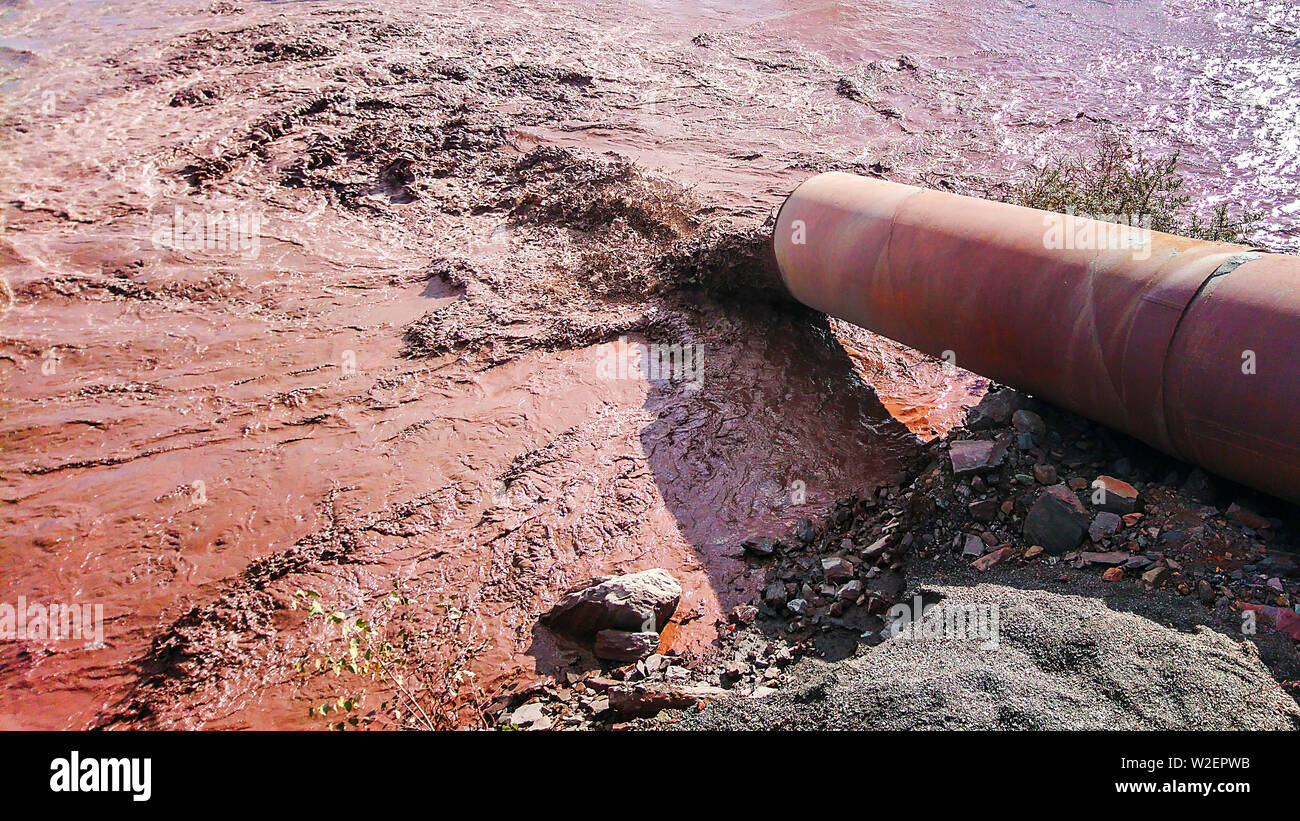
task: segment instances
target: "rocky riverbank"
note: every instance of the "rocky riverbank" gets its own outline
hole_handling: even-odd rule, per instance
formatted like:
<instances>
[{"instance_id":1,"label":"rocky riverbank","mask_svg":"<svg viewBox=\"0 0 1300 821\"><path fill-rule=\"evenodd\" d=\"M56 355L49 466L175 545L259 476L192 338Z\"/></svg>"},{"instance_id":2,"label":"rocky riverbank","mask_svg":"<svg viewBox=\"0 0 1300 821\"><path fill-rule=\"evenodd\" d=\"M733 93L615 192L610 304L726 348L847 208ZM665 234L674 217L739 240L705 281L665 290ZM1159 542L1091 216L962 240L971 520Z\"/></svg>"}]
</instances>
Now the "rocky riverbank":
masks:
<instances>
[{"instance_id":1,"label":"rocky riverbank","mask_svg":"<svg viewBox=\"0 0 1300 821\"><path fill-rule=\"evenodd\" d=\"M761 598L732 610L713 653L690 657L653 656L591 678L549 683L504 703L497 722L525 726L616 726L661 709L704 708L664 714L657 722L696 728L1060 728L1207 729L1300 727L1297 705L1300 573L1294 554L1293 510L1170 459L1124 436L1010 390L990 392L951 436L932 443L905 482L840 500L821 521L803 520L788 537L751 539L745 548L767 579ZM955 610L970 614L984 607L998 619L992 635L930 635L895 624Z\"/></svg>"}]
</instances>

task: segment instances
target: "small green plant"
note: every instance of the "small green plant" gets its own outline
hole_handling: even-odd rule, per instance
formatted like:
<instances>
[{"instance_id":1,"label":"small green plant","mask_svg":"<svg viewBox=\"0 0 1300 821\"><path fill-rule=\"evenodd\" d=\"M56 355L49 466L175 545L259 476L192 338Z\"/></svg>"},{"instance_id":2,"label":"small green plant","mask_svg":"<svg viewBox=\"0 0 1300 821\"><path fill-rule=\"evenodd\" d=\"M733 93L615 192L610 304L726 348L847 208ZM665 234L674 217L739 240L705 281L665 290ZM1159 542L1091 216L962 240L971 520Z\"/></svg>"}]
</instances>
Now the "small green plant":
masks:
<instances>
[{"instance_id":1,"label":"small green plant","mask_svg":"<svg viewBox=\"0 0 1300 821\"><path fill-rule=\"evenodd\" d=\"M1004 192L1002 199L1015 204L1061 213L1071 213L1105 219L1109 216L1142 220L1142 224L1150 229L1197 239L1248 244L1248 236L1262 220L1262 214L1247 211L1233 217L1226 204L1216 206L1207 219L1190 210L1191 196L1185 191L1183 178L1178 172L1179 152L1157 157L1149 156L1118 134L1107 132L1096 140L1091 153L1073 157L1058 157L1034 169Z\"/></svg>"},{"instance_id":2,"label":"small green plant","mask_svg":"<svg viewBox=\"0 0 1300 821\"><path fill-rule=\"evenodd\" d=\"M360 681L362 686L309 706L308 716L327 720L330 729L405 729L444 730L485 726L482 709L487 700L467 666L488 646L451 596L451 601L416 610L406 593L397 584L378 604L384 627L378 627L369 620L326 608L317 592L298 590L293 598L292 608L305 607L311 620L338 634L328 639L334 650L323 655L297 660L294 670L308 678L326 675ZM380 700L373 709L365 709L372 697ZM433 616L433 627L421 626Z\"/></svg>"}]
</instances>

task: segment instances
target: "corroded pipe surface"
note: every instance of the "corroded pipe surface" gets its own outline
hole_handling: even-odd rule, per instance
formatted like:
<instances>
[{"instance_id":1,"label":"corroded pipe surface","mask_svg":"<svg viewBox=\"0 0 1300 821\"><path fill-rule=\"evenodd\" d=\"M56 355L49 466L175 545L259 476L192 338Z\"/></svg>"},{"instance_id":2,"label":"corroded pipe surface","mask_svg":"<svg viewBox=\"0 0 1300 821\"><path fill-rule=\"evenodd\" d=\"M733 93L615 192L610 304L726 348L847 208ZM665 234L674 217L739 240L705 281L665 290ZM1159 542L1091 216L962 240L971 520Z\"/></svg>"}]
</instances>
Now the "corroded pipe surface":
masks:
<instances>
[{"instance_id":1,"label":"corroded pipe surface","mask_svg":"<svg viewBox=\"0 0 1300 821\"><path fill-rule=\"evenodd\" d=\"M800 302L1122 430L1172 455L1291 501L1300 502L1300 258L1257 252L1245 246L1199 241L1143 229L1138 220L1122 226L831 171L804 182L782 205L773 236L775 256L785 288Z\"/></svg>"}]
</instances>

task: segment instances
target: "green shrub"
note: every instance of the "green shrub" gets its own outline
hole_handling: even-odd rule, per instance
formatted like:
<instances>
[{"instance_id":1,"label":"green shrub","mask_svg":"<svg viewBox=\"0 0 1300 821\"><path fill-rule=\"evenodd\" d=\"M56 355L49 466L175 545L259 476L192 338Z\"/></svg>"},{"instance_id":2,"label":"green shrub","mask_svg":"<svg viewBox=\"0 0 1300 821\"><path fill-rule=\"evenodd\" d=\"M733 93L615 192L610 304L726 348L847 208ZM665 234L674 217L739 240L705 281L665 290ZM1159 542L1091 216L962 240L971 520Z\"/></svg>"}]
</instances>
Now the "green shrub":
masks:
<instances>
[{"instance_id":1,"label":"green shrub","mask_svg":"<svg viewBox=\"0 0 1300 821\"><path fill-rule=\"evenodd\" d=\"M1179 152L1155 158L1148 155L1117 134L1109 132L1096 140L1090 153L1072 157L1056 157L1010 185L999 199L1023 206L1102 219L1112 216L1129 218L1153 230L1204 240L1249 244L1248 236L1258 225L1263 215L1249 211L1233 216L1226 205L1216 206L1206 218L1196 213L1190 207L1192 196L1185 190L1183 177L1178 173Z\"/></svg>"},{"instance_id":2,"label":"green shrub","mask_svg":"<svg viewBox=\"0 0 1300 821\"><path fill-rule=\"evenodd\" d=\"M308 679L328 674L360 684L307 709L310 717L327 719L329 728L340 730L351 728L443 730L486 726L483 717L484 696L467 667L487 646L455 601L417 607L397 585L379 604L380 628L367 619L325 609L317 592L296 591L293 607L305 606L311 619L325 627L331 651L318 657L298 659L294 670ZM380 700L373 709L365 709L372 697ZM425 625L433 615L433 627Z\"/></svg>"}]
</instances>

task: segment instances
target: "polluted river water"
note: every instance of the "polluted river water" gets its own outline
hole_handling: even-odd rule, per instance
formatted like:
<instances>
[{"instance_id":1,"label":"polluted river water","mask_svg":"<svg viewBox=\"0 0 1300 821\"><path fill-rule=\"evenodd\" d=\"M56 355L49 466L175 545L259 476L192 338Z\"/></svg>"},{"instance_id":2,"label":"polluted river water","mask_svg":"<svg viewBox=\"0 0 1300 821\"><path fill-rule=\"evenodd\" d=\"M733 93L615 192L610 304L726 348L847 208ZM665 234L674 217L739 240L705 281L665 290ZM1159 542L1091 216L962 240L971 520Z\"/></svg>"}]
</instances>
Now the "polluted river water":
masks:
<instances>
[{"instance_id":1,"label":"polluted river water","mask_svg":"<svg viewBox=\"0 0 1300 821\"><path fill-rule=\"evenodd\" d=\"M483 689L591 664L536 623L569 585L595 575L663 566L683 583L683 603L664 643L681 652L708 652L716 618L755 596L762 578L741 557L745 539L782 533L850 491L893 483L922 441L947 432L985 389L984 380L848 325L756 302L650 287L640 294L566 279L619 247L695 236L679 224L761 225L788 192L818 169L879 167L901 181L956 187L971 179L997 181L1050 153L1074 149L1109 122L1130 130L1143 148L1182 151L1188 184L1207 206L1221 201L1265 214L1257 240L1279 251L1299 249L1300 11L1282 2L704 3L383 3L9 3L3 8L3 316L0 433L0 601L103 605L103 640L0 640L1 727L290 728L320 726L304 708L330 688L295 671L326 639L291 602L309 590L343 612L369 615L395 585L428 610L434 660L461 656ZM649 228L614 226L590 244L566 188L603 183L615 155L674 185ZM634 362L676 344L694 370L647 380ZM501 168L526 168L508 186Z\"/></svg>"}]
</instances>

